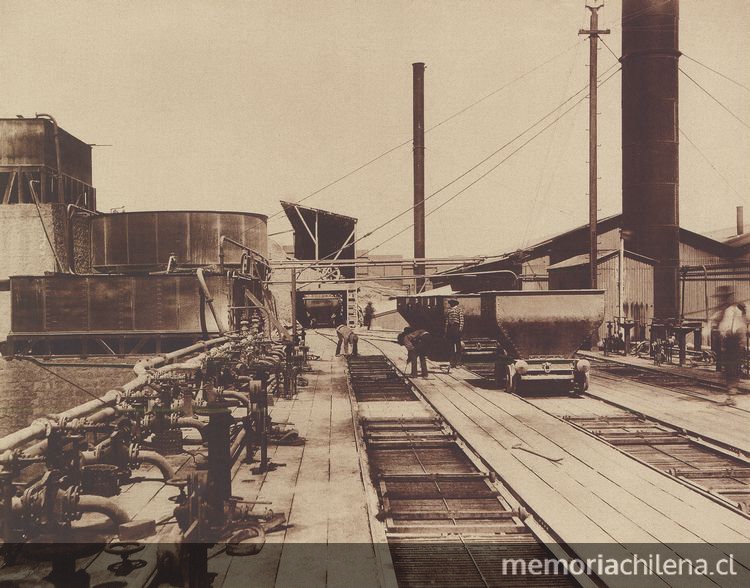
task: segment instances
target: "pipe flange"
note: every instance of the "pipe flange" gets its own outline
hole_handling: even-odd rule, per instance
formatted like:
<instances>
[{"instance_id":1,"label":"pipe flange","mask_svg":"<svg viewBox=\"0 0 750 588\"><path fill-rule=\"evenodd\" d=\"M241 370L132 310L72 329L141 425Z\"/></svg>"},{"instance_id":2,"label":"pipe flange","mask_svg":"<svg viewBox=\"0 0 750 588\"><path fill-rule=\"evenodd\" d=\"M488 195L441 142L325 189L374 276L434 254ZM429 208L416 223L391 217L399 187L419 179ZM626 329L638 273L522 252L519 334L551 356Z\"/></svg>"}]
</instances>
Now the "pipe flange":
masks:
<instances>
[{"instance_id":1,"label":"pipe flange","mask_svg":"<svg viewBox=\"0 0 750 588\"><path fill-rule=\"evenodd\" d=\"M80 486L72 486L64 490L60 490L58 493L57 507L60 521L66 523L81 519L83 514L78 507L80 496Z\"/></svg>"},{"instance_id":2,"label":"pipe flange","mask_svg":"<svg viewBox=\"0 0 750 588\"><path fill-rule=\"evenodd\" d=\"M130 467L134 468L138 467L140 449L140 445L137 443L131 443L128 448L128 462Z\"/></svg>"}]
</instances>

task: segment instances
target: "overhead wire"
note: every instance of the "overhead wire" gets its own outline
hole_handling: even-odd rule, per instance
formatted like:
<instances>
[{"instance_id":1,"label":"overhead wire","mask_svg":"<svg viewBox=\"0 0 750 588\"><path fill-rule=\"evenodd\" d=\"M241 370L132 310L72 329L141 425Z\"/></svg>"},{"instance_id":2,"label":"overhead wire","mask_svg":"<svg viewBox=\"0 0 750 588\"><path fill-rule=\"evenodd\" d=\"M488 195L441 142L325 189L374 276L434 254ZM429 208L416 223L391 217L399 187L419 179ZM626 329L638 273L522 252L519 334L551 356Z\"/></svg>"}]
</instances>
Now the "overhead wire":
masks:
<instances>
[{"instance_id":1,"label":"overhead wire","mask_svg":"<svg viewBox=\"0 0 750 588\"><path fill-rule=\"evenodd\" d=\"M692 61L714 73L727 80L748 91L750 91L750 87L749 87L738 81L701 62L690 56L682 52L682 56Z\"/></svg>"},{"instance_id":2,"label":"overhead wire","mask_svg":"<svg viewBox=\"0 0 750 588\"><path fill-rule=\"evenodd\" d=\"M610 27L612 31L622 26L622 24L630 21L640 17L646 14L651 13L660 7L673 1L674 0L664 0L659 3L652 6L648 6L639 10L633 12L626 17L620 19L620 20Z\"/></svg>"},{"instance_id":3,"label":"overhead wire","mask_svg":"<svg viewBox=\"0 0 750 588\"><path fill-rule=\"evenodd\" d=\"M521 74L512 79L506 83L476 100L433 125L425 129L425 133L429 132L452 120L507 88L517 82L523 79L567 53L579 45L581 41L580 40L565 49ZM303 202L351 176L386 156L395 151L412 143L412 138L409 139L395 146L390 148L371 159L312 192L294 203L299 204ZM269 216L269 221L282 213L283 209Z\"/></svg>"},{"instance_id":4,"label":"overhead wire","mask_svg":"<svg viewBox=\"0 0 750 588\"><path fill-rule=\"evenodd\" d=\"M425 130L425 133L435 129L462 114L470 109L531 74L578 46L586 38L584 38L555 55L513 79L509 82L476 100L470 104ZM397 150L411 143L413 139L409 139L399 144L390 148L371 159L303 197L294 204L299 204L335 185ZM673 0L665 0L659 4L644 8L631 14L612 27L613 30L623 23L648 13ZM275 218L283 212L283 208L270 216L268 220Z\"/></svg>"},{"instance_id":5,"label":"overhead wire","mask_svg":"<svg viewBox=\"0 0 750 588\"><path fill-rule=\"evenodd\" d=\"M553 109L538 119L525 129L499 147L480 161L466 170L438 189L426 196L423 201L424 202L434 197L476 169L506 148L525 135L568 103L582 93L586 91L588 86L584 86ZM332 253L319 261L322 261L336 255L345 248L349 247L366 238L413 210L416 205L412 205L387 220L353 242ZM614 65L607 70L608 73L614 67Z\"/></svg>"},{"instance_id":6,"label":"overhead wire","mask_svg":"<svg viewBox=\"0 0 750 588\"><path fill-rule=\"evenodd\" d=\"M744 198L733 186L727 179L711 161L706 155L684 131L682 128L678 128L680 133L693 147L703 158L716 173L723 181L731 191L735 193L739 198Z\"/></svg>"},{"instance_id":7,"label":"overhead wire","mask_svg":"<svg viewBox=\"0 0 750 588\"><path fill-rule=\"evenodd\" d=\"M552 154L552 150L555 142L557 128L549 140L545 158L544 165L541 167L535 193L530 208L529 220L525 226L521 242L524 247L530 231L531 219L533 219L542 198L542 187L544 183L545 176L545 172L549 170L549 162ZM575 60L572 60L566 81L565 91L567 92L571 79L575 65Z\"/></svg>"},{"instance_id":8,"label":"overhead wire","mask_svg":"<svg viewBox=\"0 0 750 588\"><path fill-rule=\"evenodd\" d=\"M508 155L455 194L427 213L426 217L436 212L487 176L504 163L524 147L556 123L577 106L585 100L588 96L583 96L567 109L527 140L515 149ZM367 251L368 254L381 246L412 228L412 223ZM599 87L621 70L618 69L598 84Z\"/></svg>"},{"instance_id":9,"label":"overhead wire","mask_svg":"<svg viewBox=\"0 0 750 588\"><path fill-rule=\"evenodd\" d=\"M688 74L681 68L678 70L689 79L722 108L746 128L750 128L750 125L740 118L705 88L692 77Z\"/></svg>"}]
</instances>

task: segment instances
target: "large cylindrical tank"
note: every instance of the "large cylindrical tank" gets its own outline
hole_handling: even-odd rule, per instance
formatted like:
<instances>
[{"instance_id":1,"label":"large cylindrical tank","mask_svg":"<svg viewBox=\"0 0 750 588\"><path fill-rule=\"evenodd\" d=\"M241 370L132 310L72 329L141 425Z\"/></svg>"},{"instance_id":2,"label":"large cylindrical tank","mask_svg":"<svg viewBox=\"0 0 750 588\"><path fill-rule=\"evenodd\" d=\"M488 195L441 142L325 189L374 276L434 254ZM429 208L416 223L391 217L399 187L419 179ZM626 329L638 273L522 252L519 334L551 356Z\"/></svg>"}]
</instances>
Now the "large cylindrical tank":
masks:
<instances>
[{"instance_id":1,"label":"large cylindrical tank","mask_svg":"<svg viewBox=\"0 0 750 588\"><path fill-rule=\"evenodd\" d=\"M105 214L91 218L91 252L93 269L102 272L120 272L165 269L171 254L175 255L179 266L190 267L220 264L220 240L222 236L240 243L267 257L267 219L265 215L250 213L206 211L155 211ZM224 248L224 263L231 265L240 263L242 249L227 243Z\"/></svg>"},{"instance_id":2,"label":"large cylindrical tank","mask_svg":"<svg viewBox=\"0 0 750 588\"><path fill-rule=\"evenodd\" d=\"M679 313L679 238L678 93L678 0L623 0L622 19L622 105L623 219L628 249L658 261L654 274L654 313L656 318L676 318Z\"/></svg>"}]
</instances>

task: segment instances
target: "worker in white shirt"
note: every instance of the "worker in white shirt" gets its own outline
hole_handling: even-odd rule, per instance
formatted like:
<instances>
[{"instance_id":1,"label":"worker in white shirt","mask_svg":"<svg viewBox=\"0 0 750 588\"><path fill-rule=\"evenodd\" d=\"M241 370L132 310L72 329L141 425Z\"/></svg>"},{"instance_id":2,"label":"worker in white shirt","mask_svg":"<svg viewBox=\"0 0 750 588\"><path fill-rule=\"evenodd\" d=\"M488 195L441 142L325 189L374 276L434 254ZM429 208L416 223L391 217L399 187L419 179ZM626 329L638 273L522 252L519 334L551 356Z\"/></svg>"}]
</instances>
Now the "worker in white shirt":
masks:
<instances>
[{"instance_id":1,"label":"worker in white shirt","mask_svg":"<svg viewBox=\"0 0 750 588\"><path fill-rule=\"evenodd\" d=\"M724 404L731 405L735 404L734 396L738 393L738 388L741 364L744 355L747 340L748 324L746 307L742 304L735 301L733 292L731 288L725 286L718 289L717 296L723 309L718 326L718 330L721 338L721 351L722 365L727 393L727 397Z\"/></svg>"},{"instance_id":2,"label":"worker in white shirt","mask_svg":"<svg viewBox=\"0 0 750 588\"><path fill-rule=\"evenodd\" d=\"M345 357L349 355L349 346L351 343L352 349L352 356L356 357L358 354L358 337L350 327L344 323L336 328L338 339L336 350L336 356L341 354L342 343Z\"/></svg>"}]
</instances>

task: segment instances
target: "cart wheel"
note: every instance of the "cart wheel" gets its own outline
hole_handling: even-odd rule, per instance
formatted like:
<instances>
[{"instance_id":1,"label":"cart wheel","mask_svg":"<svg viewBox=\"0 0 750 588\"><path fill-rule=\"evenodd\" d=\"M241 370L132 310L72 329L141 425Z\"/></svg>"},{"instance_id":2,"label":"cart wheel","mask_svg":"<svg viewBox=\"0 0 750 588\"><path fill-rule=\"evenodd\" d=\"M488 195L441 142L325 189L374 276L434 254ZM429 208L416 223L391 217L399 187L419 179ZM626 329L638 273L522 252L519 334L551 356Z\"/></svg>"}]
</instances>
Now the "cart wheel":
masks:
<instances>
[{"instance_id":1,"label":"cart wheel","mask_svg":"<svg viewBox=\"0 0 750 588\"><path fill-rule=\"evenodd\" d=\"M574 378L573 393L576 394L580 394L587 391L589 387L589 373L585 373L581 375L577 374Z\"/></svg>"}]
</instances>

